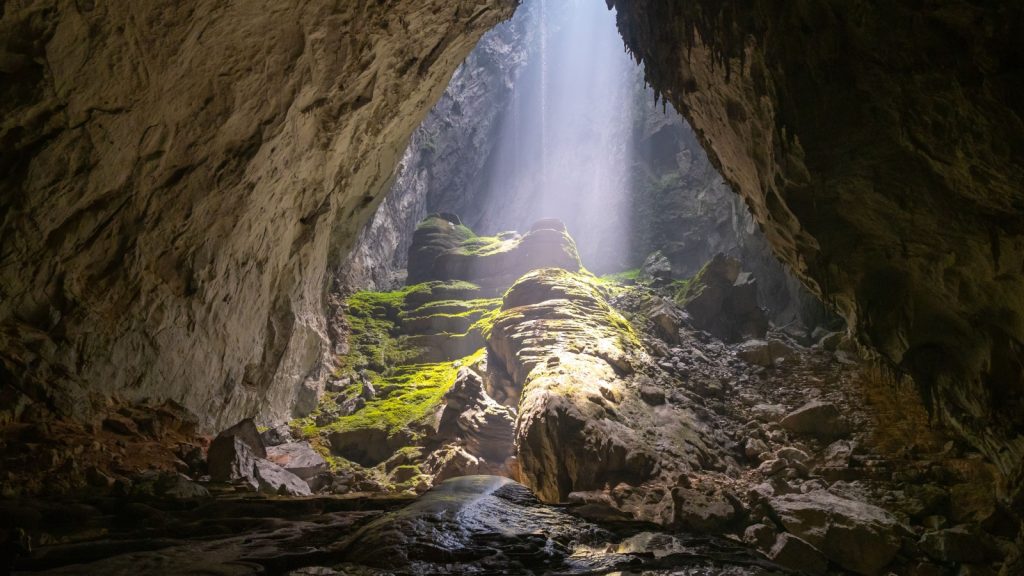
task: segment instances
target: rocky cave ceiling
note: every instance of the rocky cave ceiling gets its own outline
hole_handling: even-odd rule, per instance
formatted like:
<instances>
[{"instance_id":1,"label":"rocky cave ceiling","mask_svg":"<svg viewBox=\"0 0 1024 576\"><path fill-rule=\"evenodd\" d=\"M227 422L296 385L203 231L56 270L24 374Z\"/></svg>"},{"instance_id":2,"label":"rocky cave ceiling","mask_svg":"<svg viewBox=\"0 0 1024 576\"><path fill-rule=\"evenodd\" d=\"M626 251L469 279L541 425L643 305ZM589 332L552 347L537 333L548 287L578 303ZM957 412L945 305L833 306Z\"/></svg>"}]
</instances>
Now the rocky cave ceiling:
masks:
<instances>
[{"instance_id":1,"label":"rocky cave ceiling","mask_svg":"<svg viewBox=\"0 0 1024 576\"><path fill-rule=\"evenodd\" d=\"M296 6L275 2L107 3L24 0L3 3L0 22L2 90L0 136L0 357L5 381L65 412L82 414L107 395L176 398L214 429L262 409L266 418L286 417L296 400L313 393L327 371L330 324L326 321L332 268L378 203L407 139L481 34L514 11L513 0L346 3L315 1ZM844 1L827 2L612 0L627 47L644 63L650 83L688 118L723 174L747 201L779 257L848 319L863 343L894 368L910 372L942 415L1018 485L1024 459L1024 381L1021 346L1024 335L1024 124L1024 7L942 0L918 5Z\"/></svg>"}]
</instances>

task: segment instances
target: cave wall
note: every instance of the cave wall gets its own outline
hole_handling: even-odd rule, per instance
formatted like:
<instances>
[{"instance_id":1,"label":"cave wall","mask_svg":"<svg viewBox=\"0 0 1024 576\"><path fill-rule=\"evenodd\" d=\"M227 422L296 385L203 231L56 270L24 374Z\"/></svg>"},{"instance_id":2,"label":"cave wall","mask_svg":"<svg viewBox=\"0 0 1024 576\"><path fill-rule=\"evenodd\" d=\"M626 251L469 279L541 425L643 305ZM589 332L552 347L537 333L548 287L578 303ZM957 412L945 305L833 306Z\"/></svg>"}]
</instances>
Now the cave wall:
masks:
<instances>
[{"instance_id":1,"label":"cave wall","mask_svg":"<svg viewBox=\"0 0 1024 576\"><path fill-rule=\"evenodd\" d=\"M339 261L378 202L409 137L481 34L514 11L515 0L351 3L322 0L299 3L212 0L109 3L86 0L20 0L0 4L0 346L3 420L11 418L29 401L44 401L62 413L85 417L109 396L173 398L195 412L210 430L257 413L268 419L289 417L296 405L307 406L328 369L324 295L332 263Z\"/></svg>"},{"instance_id":2,"label":"cave wall","mask_svg":"<svg viewBox=\"0 0 1024 576\"><path fill-rule=\"evenodd\" d=\"M626 45L644 62L650 83L689 119L715 163L746 201L776 253L813 289L840 309L861 340L894 367L912 374L938 414L997 464L1012 485L1020 486L1024 459L1024 187L1024 74L1024 8L1020 4L942 1L929 3L720 1L612 0Z\"/></svg>"},{"instance_id":3,"label":"cave wall","mask_svg":"<svg viewBox=\"0 0 1024 576\"><path fill-rule=\"evenodd\" d=\"M340 271L343 285L354 288L386 290L403 284L409 247L416 226L429 212L448 211L467 216L482 187L488 161L495 147L498 124L513 94L516 78L535 50L537 30L531 23L536 17L537 2L526 0L512 17L486 33L455 72L442 96L413 134L397 168L397 175L380 206L360 232ZM507 197L502 199L502 205L516 200Z\"/></svg>"}]
</instances>

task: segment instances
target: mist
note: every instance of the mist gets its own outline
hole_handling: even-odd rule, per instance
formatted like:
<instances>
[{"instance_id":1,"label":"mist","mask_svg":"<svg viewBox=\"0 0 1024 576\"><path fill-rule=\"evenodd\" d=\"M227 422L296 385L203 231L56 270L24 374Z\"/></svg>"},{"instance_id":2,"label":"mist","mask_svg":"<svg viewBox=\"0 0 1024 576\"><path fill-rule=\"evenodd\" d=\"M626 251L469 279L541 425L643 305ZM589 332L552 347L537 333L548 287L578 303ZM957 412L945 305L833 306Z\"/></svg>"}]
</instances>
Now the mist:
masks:
<instances>
[{"instance_id":1,"label":"mist","mask_svg":"<svg viewBox=\"0 0 1024 576\"><path fill-rule=\"evenodd\" d=\"M514 84L511 102L497 124L496 145L488 165L477 219L469 223L482 232L492 233L507 229L526 229L536 218L553 217L563 220L576 240L585 265L598 268L621 268L628 258L630 179L634 99L641 72L626 52L615 25L615 13L598 0L575 0L564 2L529 0L522 7L535 30L536 46Z\"/></svg>"}]
</instances>

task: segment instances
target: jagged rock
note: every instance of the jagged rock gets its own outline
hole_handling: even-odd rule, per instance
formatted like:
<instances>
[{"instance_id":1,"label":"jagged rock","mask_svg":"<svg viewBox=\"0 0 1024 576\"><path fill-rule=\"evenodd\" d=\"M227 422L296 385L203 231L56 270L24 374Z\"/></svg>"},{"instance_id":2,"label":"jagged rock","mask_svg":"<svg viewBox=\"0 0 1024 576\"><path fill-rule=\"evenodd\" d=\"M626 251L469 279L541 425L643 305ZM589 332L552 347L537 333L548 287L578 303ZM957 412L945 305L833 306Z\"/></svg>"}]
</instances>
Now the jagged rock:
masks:
<instances>
[{"instance_id":1,"label":"jagged rock","mask_svg":"<svg viewBox=\"0 0 1024 576\"><path fill-rule=\"evenodd\" d=\"M786 531L791 533L806 541L842 567L859 574L874 575L891 562L901 547L902 539L908 532L891 514L873 505L840 497L825 491L819 490L803 494L794 494L779 496L770 500L770 506Z\"/></svg>"},{"instance_id":2,"label":"jagged rock","mask_svg":"<svg viewBox=\"0 0 1024 576\"><path fill-rule=\"evenodd\" d=\"M791 534L785 532L778 535L774 543L766 555L773 561L783 566L806 574L817 575L825 574L828 566L828 561L822 553L809 543Z\"/></svg>"},{"instance_id":3,"label":"jagged rock","mask_svg":"<svg viewBox=\"0 0 1024 576\"><path fill-rule=\"evenodd\" d=\"M186 500L210 497L210 492L204 487L194 482L189 478L181 474L164 474L157 483L157 493L172 498Z\"/></svg>"},{"instance_id":4,"label":"jagged rock","mask_svg":"<svg viewBox=\"0 0 1024 576\"><path fill-rule=\"evenodd\" d=\"M779 532L772 526L760 523L749 526L744 530L743 537L743 541L764 551L770 550L775 543Z\"/></svg>"},{"instance_id":5,"label":"jagged rock","mask_svg":"<svg viewBox=\"0 0 1024 576\"><path fill-rule=\"evenodd\" d=\"M217 449L212 444L208 456L208 466L211 478L218 482L227 482L249 478L257 457L249 446L240 438L236 436L229 436L216 443Z\"/></svg>"},{"instance_id":6,"label":"jagged rock","mask_svg":"<svg viewBox=\"0 0 1024 576\"><path fill-rule=\"evenodd\" d=\"M768 451L768 446L763 440L756 438L748 438L744 445L744 454L749 459L756 459L759 455Z\"/></svg>"},{"instance_id":7,"label":"jagged rock","mask_svg":"<svg viewBox=\"0 0 1024 576\"><path fill-rule=\"evenodd\" d=\"M455 477L481 474L487 472L484 463L477 457L469 453L463 447L450 445L442 449L431 452L422 465L422 469L433 477L436 483Z\"/></svg>"},{"instance_id":8,"label":"jagged rock","mask_svg":"<svg viewBox=\"0 0 1024 576\"><path fill-rule=\"evenodd\" d=\"M648 312L648 318L652 322L659 337L670 345L677 345L681 343L680 330L683 324L683 320L677 310L673 305L661 298L657 298L655 305Z\"/></svg>"},{"instance_id":9,"label":"jagged rock","mask_svg":"<svg viewBox=\"0 0 1024 576\"><path fill-rule=\"evenodd\" d=\"M998 560L1002 555L990 536L985 535L976 528L960 525L948 529L924 533L920 541L920 547L929 557L942 562L969 563L984 563Z\"/></svg>"},{"instance_id":10,"label":"jagged rock","mask_svg":"<svg viewBox=\"0 0 1024 576\"><path fill-rule=\"evenodd\" d=\"M675 517L673 524L695 532L715 534L723 533L731 529L740 516L741 511L737 506L734 498L730 498L720 491L711 492L686 488L674 488L672 492Z\"/></svg>"},{"instance_id":11,"label":"jagged rock","mask_svg":"<svg viewBox=\"0 0 1024 576\"><path fill-rule=\"evenodd\" d=\"M773 339L768 341L760 340L750 340L743 343L737 347L737 356L741 359L748 363L760 366L767 367L774 366L780 359L785 360L793 357L794 351L786 344L778 340Z\"/></svg>"},{"instance_id":12,"label":"jagged rock","mask_svg":"<svg viewBox=\"0 0 1024 576\"><path fill-rule=\"evenodd\" d=\"M807 403L787 415L780 421L780 425L788 431L798 434L806 435L825 440L829 440L846 435L849 431L849 426L835 405L825 402L815 400Z\"/></svg>"},{"instance_id":13,"label":"jagged rock","mask_svg":"<svg viewBox=\"0 0 1024 576\"><path fill-rule=\"evenodd\" d=\"M251 469L250 459L254 457L265 458L267 453L260 434L254 422L250 419L246 419L223 431L214 439L209 448L207 455L208 466L211 477L216 481L229 481L244 476L247 470Z\"/></svg>"},{"instance_id":14,"label":"jagged rock","mask_svg":"<svg viewBox=\"0 0 1024 576\"><path fill-rule=\"evenodd\" d=\"M641 273L642 277L647 279L661 282L670 281L672 278L672 265L668 258L660 251L655 251L646 257L641 268Z\"/></svg>"},{"instance_id":15,"label":"jagged rock","mask_svg":"<svg viewBox=\"0 0 1024 576\"><path fill-rule=\"evenodd\" d=\"M754 417L763 422L776 422L786 415L786 407L779 404L762 404L757 404L750 409L754 416Z\"/></svg>"},{"instance_id":16,"label":"jagged rock","mask_svg":"<svg viewBox=\"0 0 1024 576\"><path fill-rule=\"evenodd\" d=\"M296 496L306 496L311 494L309 485L299 477L274 463L260 458L256 458L251 473L250 480L259 492L265 492L273 494Z\"/></svg>"},{"instance_id":17,"label":"jagged rock","mask_svg":"<svg viewBox=\"0 0 1024 576\"><path fill-rule=\"evenodd\" d=\"M994 462L1015 487L1024 482L1024 403L1019 402L1024 366L1020 361L1024 323L1005 320L1024 316L1024 274L1019 267L1006 267L1006 254L1018 261L1024 245L1024 228L994 224L1020 221L1024 167L1019 161L1020 124L1006 130L1004 119L1024 117L1016 76L982 72L983 84L964 91L980 71L1004 69L1018 62L1019 29L1001 23L1020 20L1023 8L992 4L971 5L963 17L945 17L962 4L949 0L930 5L924 12L908 5L845 3L811 18L816 24L802 29L788 11L730 11L714 0L670 2L615 0L619 28L632 52L644 62L653 86L685 113L729 180L749 205L777 255L806 283L828 293L859 336L890 364L909 371L939 415ZM801 49L824 37L843 45L844 49ZM886 251L902 239L914 239L914 249ZM985 178L967 177L964 166L984 167ZM962 134L977 133L984 146L965 144ZM966 54L958 48L966 44L986 47ZM876 153L830 154L839 148ZM848 87L872 86L849 98ZM790 48L779 49L777 39L785 37ZM927 87L911 79L930 77ZM902 29L914 32L898 35L887 32ZM898 72L889 63L901 62Z\"/></svg>"},{"instance_id":18,"label":"jagged rock","mask_svg":"<svg viewBox=\"0 0 1024 576\"><path fill-rule=\"evenodd\" d=\"M318 453L306 442L291 442L267 448L267 459L303 479L307 480L319 473L329 470L327 464L323 457Z\"/></svg>"},{"instance_id":19,"label":"jagged rock","mask_svg":"<svg viewBox=\"0 0 1024 576\"><path fill-rule=\"evenodd\" d=\"M756 282L749 273L741 272L739 261L718 253L675 298L677 302L691 317L693 325L727 342L737 342L746 338L763 338L768 328L768 320L758 303Z\"/></svg>"},{"instance_id":20,"label":"jagged rock","mask_svg":"<svg viewBox=\"0 0 1024 576\"><path fill-rule=\"evenodd\" d=\"M290 428L287 424L282 424L271 428L270 428L260 434L261 439L265 447L277 446L294 441Z\"/></svg>"},{"instance_id":21,"label":"jagged rock","mask_svg":"<svg viewBox=\"0 0 1024 576\"><path fill-rule=\"evenodd\" d=\"M485 391L480 376L473 371L466 368L460 368L454 384L445 395L446 408L442 415L440 427L441 432L462 439L468 452L475 456L500 463L512 455L514 432L515 411L494 401Z\"/></svg>"}]
</instances>

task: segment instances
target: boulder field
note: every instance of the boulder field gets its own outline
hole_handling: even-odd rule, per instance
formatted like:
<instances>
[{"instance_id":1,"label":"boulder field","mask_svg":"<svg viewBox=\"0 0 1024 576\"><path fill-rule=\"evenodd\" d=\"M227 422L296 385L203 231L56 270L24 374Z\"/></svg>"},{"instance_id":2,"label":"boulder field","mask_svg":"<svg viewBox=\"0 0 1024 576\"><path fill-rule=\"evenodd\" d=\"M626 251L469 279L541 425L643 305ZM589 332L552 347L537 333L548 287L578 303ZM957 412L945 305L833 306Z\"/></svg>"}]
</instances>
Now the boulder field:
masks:
<instances>
[{"instance_id":1,"label":"boulder field","mask_svg":"<svg viewBox=\"0 0 1024 576\"><path fill-rule=\"evenodd\" d=\"M428 217L418 238L439 250L409 249L437 264L421 268L422 282L391 292L351 293L346 304L352 337L325 394L306 416L266 430L245 419L211 439L147 422L144 412L123 408L107 417L113 450L108 458L87 457L69 437L45 437L39 430L61 425L43 416L26 434L59 460L52 474L67 484L63 497L78 504L71 524L53 521L52 504L27 492L5 504L5 529L41 546L35 552L12 550L16 566L32 571L126 573L145 565L164 572L217 569L247 562L262 569L326 574L381 570L416 573L486 570L570 574L633 568L715 570L731 574L926 574L952 571L1013 574L1021 567L1019 516L995 497L999 471L967 446L929 427L927 411L908 384L860 359L849 336L825 333L807 346L773 326L758 338L734 343L700 327L678 294L706 294L730 285L741 298L750 280L702 284L720 263L687 280L595 277L574 258L563 268L551 267L552 252L526 252L532 235L558 232L557 259L571 253L572 239L552 221L524 233L479 238L449 215ZM527 271L504 288L489 265L449 267L451 259L493 258L496 254ZM118 444L170 451L166 469L143 471L118 452ZM153 519L152 540L138 539L119 528L142 509ZM96 525L119 546L81 549L76 542L94 542ZM731 330L748 325L748 315L716 317L716 327L733 317ZM225 533L239 513L248 518L241 534ZM89 484L85 497L73 471L80 462L91 462L79 481ZM202 536L181 539L190 525L202 530ZM437 242L443 232L457 241Z\"/></svg>"}]
</instances>

